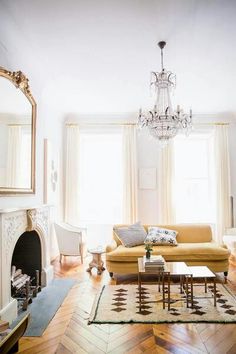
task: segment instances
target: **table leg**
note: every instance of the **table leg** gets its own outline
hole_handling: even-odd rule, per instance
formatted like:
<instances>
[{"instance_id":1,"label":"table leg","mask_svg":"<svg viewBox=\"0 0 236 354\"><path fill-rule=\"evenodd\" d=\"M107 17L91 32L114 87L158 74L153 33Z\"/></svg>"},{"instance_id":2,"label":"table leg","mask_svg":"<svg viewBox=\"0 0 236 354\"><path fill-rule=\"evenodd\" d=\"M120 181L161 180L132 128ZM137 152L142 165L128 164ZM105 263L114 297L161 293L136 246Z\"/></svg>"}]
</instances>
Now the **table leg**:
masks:
<instances>
[{"instance_id":1,"label":"table leg","mask_svg":"<svg viewBox=\"0 0 236 354\"><path fill-rule=\"evenodd\" d=\"M188 309L189 305L188 303L189 301L189 296L188 292L189 288L188 281L188 276L186 276L186 304Z\"/></svg>"},{"instance_id":2,"label":"table leg","mask_svg":"<svg viewBox=\"0 0 236 354\"><path fill-rule=\"evenodd\" d=\"M139 271L138 276L138 282L139 296L139 312L141 312L141 275Z\"/></svg>"},{"instance_id":3,"label":"table leg","mask_svg":"<svg viewBox=\"0 0 236 354\"><path fill-rule=\"evenodd\" d=\"M205 293L207 293L207 278L205 276L204 280L205 286Z\"/></svg>"},{"instance_id":4,"label":"table leg","mask_svg":"<svg viewBox=\"0 0 236 354\"><path fill-rule=\"evenodd\" d=\"M192 274L190 279L191 283L191 306L193 309L193 278Z\"/></svg>"},{"instance_id":5,"label":"table leg","mask_svg":"<svg viewBox=\"0 0 236 354\"><path fill-rule=\"evenodd\" d=\"M162 280L162 294L163 300L162 298L163 302L163 309L165 309L165 283L164 274L163 273L161 274Z\"/></svg>"},{"instance_id":6,"label":"table leg","mask_svg":"<svg viewBox=\"0 0 236 354\"><path fill-rule=\"evenodd\" d=\"M170 273L168 273L168 311L170 311Z\"/></svg>"},{"instance_id":7,"label":"table leg","mask_svg":"<svg viewBox=\"0 0 236 354\"><path fill-rule=\"evenodd\" d=\"M89 264L89 268L87 270L88 272L92 272L91 271L94 266L97 270L97 274L100 275L103 273L101 272L105 270L104 265L104 263L101 256L101 253L92 253L92 257L93 257L91 262Z\"/></svg>"},{"instance_id":8,"label":"table leg","mask_svg":"<svg viewBox=\"0 0 236 354\"><path fill-rule=\"evenodd\" d=\"M214 277L213 282L213 288L214 286L213 290L214 288L213 292L214 290L213 296L214 294L214 306L216 306L216 281Z\"/></svg>"},{"instance_id":9,"label":"table leg","mask_svg":"<svg viewBox=\"0 0 236 354\"><path fill-rule=\"evenodd\" d=\"M180 292L182 295L183 291L183 277L181 274L180 279Z\"/></svg>"}]
</instances>

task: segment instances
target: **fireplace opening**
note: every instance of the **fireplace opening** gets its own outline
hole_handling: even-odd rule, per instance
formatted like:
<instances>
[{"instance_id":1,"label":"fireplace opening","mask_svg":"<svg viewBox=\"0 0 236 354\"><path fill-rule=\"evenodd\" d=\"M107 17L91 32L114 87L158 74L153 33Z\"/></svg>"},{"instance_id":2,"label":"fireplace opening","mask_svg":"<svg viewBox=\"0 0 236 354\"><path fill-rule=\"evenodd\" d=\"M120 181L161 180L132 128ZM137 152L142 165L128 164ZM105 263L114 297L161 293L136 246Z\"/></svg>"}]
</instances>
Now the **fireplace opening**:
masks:
<instances>
[{"instance_id":1,"label":"fireplace opening","mask_svg":"<svg viewBox=\"0 0 236 354\"><path fill-rule=\"evenodd\" d=\"M32 285L36 285L36 270L40 271L39 272L39 283L41 286L41 265L42 261L41 256L42 258L41 251L41 244L40 239L36 231L25 231L19 238L14 249L11 266L15 266L16 270L21 269L23 274L30 276Z\"/></svg>"},{"instance_id":2,"label":"fireplace opening","mask_svg":"<svg viewBox=\"0 0 236 354\"><path fill-rule=\"evenodd\" d=\"M41 291L41 244L40 239L36 231L25 231L20 237L17 242L13 253L11 267L11 295L18 300L18 304L23 310L27 310L28 306L32 301L33 297L36 297L38 292Z\"/></svg>"}]
</instances>

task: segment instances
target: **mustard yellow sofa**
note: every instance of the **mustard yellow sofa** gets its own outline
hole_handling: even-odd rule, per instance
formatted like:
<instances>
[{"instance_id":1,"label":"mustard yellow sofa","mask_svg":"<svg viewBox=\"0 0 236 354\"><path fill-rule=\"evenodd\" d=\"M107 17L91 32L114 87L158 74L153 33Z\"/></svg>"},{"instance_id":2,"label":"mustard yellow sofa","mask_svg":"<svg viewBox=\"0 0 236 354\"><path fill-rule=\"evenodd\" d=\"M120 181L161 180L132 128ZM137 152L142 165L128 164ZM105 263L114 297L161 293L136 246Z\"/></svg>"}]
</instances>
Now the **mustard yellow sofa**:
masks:
<instances>
[{"instance_id":1,"label":"mustard yellow sofa","mask_svg":"<svg viewBox=\"0 0 236 354\"><path fill-rule=\"evenodd\" d=\"M229 261L229 251L225 245L218 245L212 238L212 231L210 225L196 224L177 224L173 225L143 225L146 230L148 230L148 226L157 226L177 231L177 246L154 246L152 254L155 255L162 255L166 261L183 261L190 266L199 265L210 267L208 268L214 272L224 272L225 277L227 277ZM112 278L113 273L124 274L133 274L137 273L137 259L145 254L145 250L144 245L135 246L130 248L123 246L121 242L113 230L113 238L111 244L107 245L106 250L106 267ZM115 228L124 226L128 225L115 225Z\"/></svg>"}]
</instances>

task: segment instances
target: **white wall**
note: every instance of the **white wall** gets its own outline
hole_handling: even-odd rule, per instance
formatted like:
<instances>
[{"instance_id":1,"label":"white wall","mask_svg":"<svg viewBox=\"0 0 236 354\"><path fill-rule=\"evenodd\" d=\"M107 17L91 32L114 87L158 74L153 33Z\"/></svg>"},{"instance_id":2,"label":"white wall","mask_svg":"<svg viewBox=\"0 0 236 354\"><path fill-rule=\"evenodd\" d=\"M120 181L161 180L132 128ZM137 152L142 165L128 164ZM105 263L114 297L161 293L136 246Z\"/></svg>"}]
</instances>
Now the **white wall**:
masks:
<instances>
[{"instance_id":1,"label":"white wall","mask_svg":"<svg viewBox=\"0 0 236 354\"><path fill-rule=\"evenodd\" d=\"M12 71L16 71L21 70L28 77L31 90L37 104L36 131L36 194L11 196L0 196L0 209L20 207L30 207L43 205L44 200L43 196L44 166L44 139L46 138L50 140L55 150L58 151L60 163L60 169L62 165L61 161L62 159L61 149L62 143L62 133L63 129L60 114L52 96L48 97L48 87L50 84L50 80L45 80L44 62L38 54L35 54L34 47L27 40L27 34L20 31L15 22L3 7L0 13L0 31L4 34L0 41L0 66ZM62 180L59 180L58 191L58 204L55 208L51 208L52 217L60 215L62 210L61 197ZM57 252L57 248L54 236L51 240L51 257L55 256ZM59 171L59 177L63 173ZM54 104L51 104L51 99Z\"/></svg>"},{"instance_id":2,"label":"white wall","mask_svg":"<svg viewBox=\"0 0 236 354\"><path fill-rule=\"evenodd\" d=\"M31 91L36 101L37 105L36 132L36 193L33 195L0 197L0 208L12 208L20 206L31 206L43 204L43 157L44 159L43 143L45 138L50 139L57 150L60 151L62 136L62 127L59 113L56 106L51 106L50 101L50 97L47 97L48 87L50 80L45 80L49 78L45 76L45 63L39 53L35 51L34 42L29 41L28 34L19 28L6 7L2 6L0 14L0 32L5 35L1 37L0 44L0 66L12 71L23 71L29 80Z\"/></svg>"}]
</instances>

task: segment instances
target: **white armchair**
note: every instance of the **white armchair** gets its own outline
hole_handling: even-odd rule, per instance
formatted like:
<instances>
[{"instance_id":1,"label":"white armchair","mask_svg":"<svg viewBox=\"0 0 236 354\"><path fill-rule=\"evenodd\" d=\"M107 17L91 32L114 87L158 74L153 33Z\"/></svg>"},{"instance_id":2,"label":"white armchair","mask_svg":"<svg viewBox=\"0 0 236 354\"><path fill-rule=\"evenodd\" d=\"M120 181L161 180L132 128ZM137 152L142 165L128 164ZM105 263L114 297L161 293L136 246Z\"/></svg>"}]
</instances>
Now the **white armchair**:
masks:
<instances>
[{"instance_id":1,"label":"white armchair","mask_svg":"<svg viewBox=\"0 0 236 354\"><path fill-rule=\"evenodd\" d=\"M54 223L55 230L57 238L60 255L60 263L62 259L62 256L80 256L81 258L81 263L83 263L83 259L86 254L85 242L84 242L82 233L82 229L78 228L68 225Z\"/></svg>"}]
</instances>

